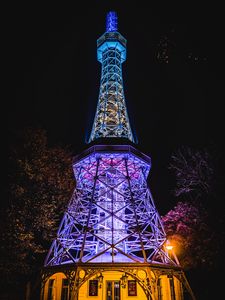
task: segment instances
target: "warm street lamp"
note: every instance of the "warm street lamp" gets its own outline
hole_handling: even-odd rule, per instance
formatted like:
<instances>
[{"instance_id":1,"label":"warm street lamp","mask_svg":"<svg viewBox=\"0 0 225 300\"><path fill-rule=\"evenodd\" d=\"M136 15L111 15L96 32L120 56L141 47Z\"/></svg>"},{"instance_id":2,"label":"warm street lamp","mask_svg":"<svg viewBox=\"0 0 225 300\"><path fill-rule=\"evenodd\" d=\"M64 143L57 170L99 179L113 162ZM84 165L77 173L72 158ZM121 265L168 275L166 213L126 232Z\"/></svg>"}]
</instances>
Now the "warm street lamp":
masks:
<instances>
[{"instance_id":1,"label":"warm street lamp","mask_svg":"<svg viewBox=\"0 0 225 300\"><path fill-rule=\"evenodd\" d=\"M171 245L166 245L166 249L169 251L173 249L173 246Z\"/></svg>"},{"instance_id":2,"label":"warm street lamp","mask_svg":"<svg viewBox=\"0 0 225 300\"><path fill-rule=\"evenodd\" d=\"M171 241L167 240L165 246L168 257L171 258L171 254L172 255L177 264L180 265L180 264L176 255L174 251L174 245L170 244L170 242Z\"/></svg>"}]
</instances>

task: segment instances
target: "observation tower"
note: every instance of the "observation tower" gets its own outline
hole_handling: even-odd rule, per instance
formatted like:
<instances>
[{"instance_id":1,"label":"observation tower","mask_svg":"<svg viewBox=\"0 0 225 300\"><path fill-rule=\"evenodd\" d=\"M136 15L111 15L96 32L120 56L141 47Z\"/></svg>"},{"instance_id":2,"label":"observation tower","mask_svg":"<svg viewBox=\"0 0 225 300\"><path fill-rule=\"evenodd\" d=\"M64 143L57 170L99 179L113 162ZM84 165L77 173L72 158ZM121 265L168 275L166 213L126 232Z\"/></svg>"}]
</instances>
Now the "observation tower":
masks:
<instances>
[{"instance_id":1,"label":"observation tower","mask_svg":"<svg viewBox=\"0 0 225 300\"><path fill-rule=\"evenodd\" d=\"M88 142L90 146L82 153L74 157L73 164L76 186L55 238L47 255L42 274L42 287L41 300L60 299L64 300L75 299L83 300L90 299L108 300L143 299L175 300L190 299L195 299L190 287L175 255L166 248L166 235L158 212L148 185L147 180L151 166L151 159L135 147L136 141L134 137L128 115L124 93L122 71L122 64L126 59L126 40L118 31L116 12L108 12L106 20L106 31L97 41L97 59L102 65L99 95L96 113Z\"/></svg>"}]
</instances>

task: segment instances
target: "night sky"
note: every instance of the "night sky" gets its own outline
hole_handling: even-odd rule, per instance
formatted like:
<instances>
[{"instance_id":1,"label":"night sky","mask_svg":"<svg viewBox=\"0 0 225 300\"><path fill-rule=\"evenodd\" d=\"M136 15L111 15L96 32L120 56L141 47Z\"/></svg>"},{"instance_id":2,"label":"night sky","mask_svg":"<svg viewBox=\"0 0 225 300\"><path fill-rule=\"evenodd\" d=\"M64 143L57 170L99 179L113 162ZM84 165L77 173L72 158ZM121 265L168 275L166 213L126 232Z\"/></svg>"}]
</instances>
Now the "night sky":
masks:
<instances>
[{"instance_id":1,"label":"night sky","mask_svg":"<svg viewBox=\"0 0 225 300\"><path fill-rule=\"evenodd\" d=\"M97 104L101 70L101 66L96 57L96 41L105 31L105 21L107 12L112 10L118 13L118 30L127 40L127 59L123 66L123 76L126 102L130 119L139 142L136 147L152 158L152 167L149 183L155 202L160 214L164 214L174 206L175 200L172 191L173 179L168 169L171 154L183 145L201 149L214 146L223 154L225 146L224 139L225 120L224 115L224 35L222 11L220 7L213 7L205 3L201 8L187 3L182 7L161 7L157 9L147 5L149 1L118 1L84 1L78 5L74 0L74 6L68 6L64 4L48 6L39 4L15 4L9 10L6 27L7 36L6 49L6 60L9 77L9 86L6 103L5 124L9 145L12 131L28 126L41 127L47 130L48 138L52 144L70 145L75 155L89 146L84 141L90 132Z\"/></svg>"},{"instance_id":2,"label":"night sky","mask_svg":"<svg viewBox=\"0 0 225 300\"><path fill-rule=\"evenodd\" d=\"M212 144L224 150L224 81L223 68L224 54L222 48L224 35L219 6L216 10L211 7L176 9L164 7L155 9L135 1L128 5L123 0L118 6L116 1L94 1L91 6L83 4L78 7L55 6L53 7L21 5L12 9L8 23L8 48L10 79L10 99L7 103L7 131L10 140L10 133L13 129L29 125L46 128L50 142L58 144L71 145L75 155L86 147L85 140L90 131L97 103L101 71L101 66L96 57L96 41L105 31L105 19L108 11L115 10L118 15L118 30L127 40L127 59L123 66L123 74L125 94L130 119L139 142L136 147L152 157L151 190L161 213L165 213L174 202L170 184L171 180L168 165L171 154L182 145L201 148Z\"/></svg>"},{"instance_id":3,"label":"night sky","mask_svg":"<svg viewBox=\"0 0 225 300\"><path fill-rule=\"evenodd\" d=\"M139 142L137 148L152 157L152 170L150 182L153 195L161 213L165 213L173 204L174 199L171 190L171 180L168 165L171 154L182 145L201 148L213 145L224 150L224 76L223 71L224 53L222 48L224 36L220 9L205 6L198 9L194 7L182 8L163 7L158 9L148 7L140 1L127 5L128 1L123 1L119 4L115 1L95 1L90 5L84 4L73 8L65 5L52 7L19 5L12 8L8 22L8 67L10 75L9 101L7 101L7 131L10 143L10 133L16 128L27 126L38 126L46 129L50 141L55 144L70 145L76 155L89 145L84 142L90 131L97 103L101 71L101 66L96 57L96 41L105 31L105 19L108 11L115 10L118 15L118 30L127 40L127 59L123 66L123 74L125 94L130 119Z\"/></svg>"}]
</instances>

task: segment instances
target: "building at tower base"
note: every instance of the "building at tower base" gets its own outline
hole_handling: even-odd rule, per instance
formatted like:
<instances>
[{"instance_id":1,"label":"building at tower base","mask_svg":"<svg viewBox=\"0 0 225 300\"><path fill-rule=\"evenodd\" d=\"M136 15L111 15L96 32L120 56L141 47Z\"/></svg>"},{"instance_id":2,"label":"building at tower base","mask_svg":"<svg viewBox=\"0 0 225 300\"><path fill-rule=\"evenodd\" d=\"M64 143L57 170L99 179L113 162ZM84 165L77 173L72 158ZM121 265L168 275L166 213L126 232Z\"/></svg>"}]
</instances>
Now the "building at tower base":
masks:
<instances>
[{"instance_id":1,"label":"building at tower base","mask_svg":"<svg viewBox=\"0 0 225 300\"><path fill-rule=\"evenodd\" d=\"M73 299L86 300L90 299L107 300L134 300L138 299L145 300L155 299L160 300L175 300L195 299L192 291L182 269L177 266L171 266L159 264L129 264L117 263L111 264L100 263L96 264L87 264L67 265L63 267L56 266L45 269L42 280L42 293L41 300L57 299L61 300Z\"/></svg>"}]
</instances>

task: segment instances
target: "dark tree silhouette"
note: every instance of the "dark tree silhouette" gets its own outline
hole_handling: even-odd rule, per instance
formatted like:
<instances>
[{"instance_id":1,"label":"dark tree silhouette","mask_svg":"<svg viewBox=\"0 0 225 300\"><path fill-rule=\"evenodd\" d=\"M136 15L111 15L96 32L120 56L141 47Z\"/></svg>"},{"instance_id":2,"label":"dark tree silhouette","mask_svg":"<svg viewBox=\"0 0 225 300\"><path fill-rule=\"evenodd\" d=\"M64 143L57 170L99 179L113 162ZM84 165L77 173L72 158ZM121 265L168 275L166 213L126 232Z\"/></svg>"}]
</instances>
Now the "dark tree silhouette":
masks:
<instances>
[{"instance_id":1,"label":"dark tree silhouette","mask_svg":"<svg viewBox=\"0 0 225 300\"><path fill-rule=\"evenodd\" d=\"M199 267L205 267L210 268L211 264L212 264L214 259L215 243L211 244L214 240L214 235L210 227L207 223L208 219L208 215L203 207L198 206L188 202L178 202L176 206L165 215L162 219L166 233L168 238L174 246L174 250L179 259L180 263L184 269L191 269Z\"/></svg>"},{"instance_id":2,"label":"dark tree silhouette","mask_svg":"<svg viewBox=\"0 0 225 300\"><path fill-rule=\"evenodd\" d=\"M217 159L208 149L198 150L187 147L182 147L172 154L169 168L175 176L175 183L174 194L177 199L177 205L164 216L162 217L168 238L176 245L175 251L176 251L181 264L186 269L192 269L201 268L209 270L217 268L220 263L219 257L219 253L222 253L222 243L224 232L221 226L221 215L218 211L217 207L221 196L217 195L215 178L219 178L216 166ZM215 213L219 215L215 219Z\"/></svg>"},{"instance_id":3,"label":"dark tree silhouette","mask_svg":"<svg viewBox=\"0 0 225 300\"><path fill-rule=\"evenodd\" d=\"M3 282L22 285L20 280L24 280L24 282L28 279L43 266L43 260L54 236L55 237L58 225L67 204L71 196L75 184L72 172L72 155L68 148L57 146L49 146L46 132L41 129L26 128L11 135L9 166L9 202L6 208L6 214L3 215L1 221L1 255L0 264L1 274L4 274Z\"/></svg>"},{"instance_id":4,"label":"dark tree silhouette","mask_svg":"<svg viewBox=\"0 0 225 300\"><path fill-rule=\"evenodd\" d=\"M173 171L175 175L176 180L175 195L178 196L185 194L191 193L198 197L205 193L208 193L212 188L212 180L214 171L211 157L209 153L206 149L200 150L195 150L189 147L182 147L175 152L171 157L171 161L169 167Z\"/></svg>"}]
</instances>

